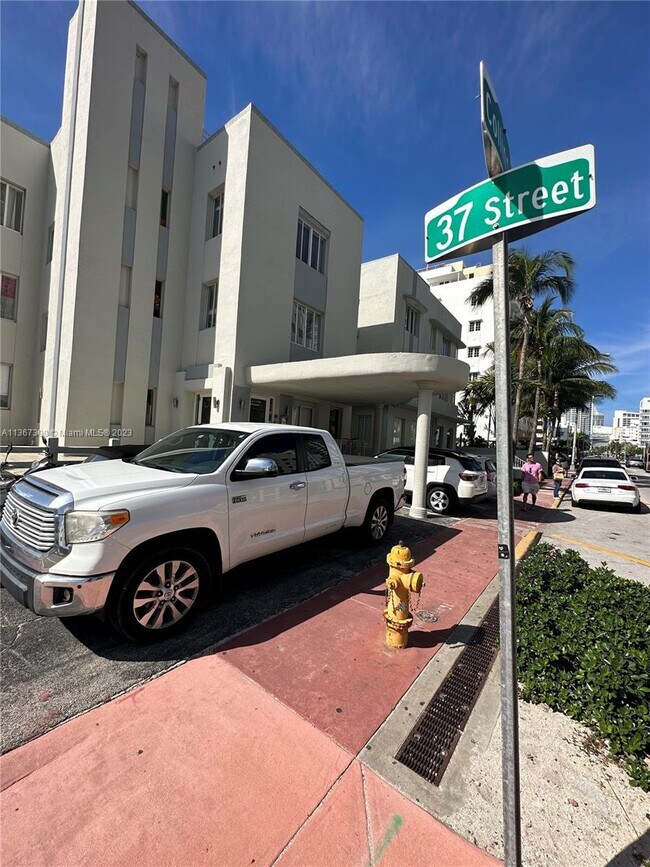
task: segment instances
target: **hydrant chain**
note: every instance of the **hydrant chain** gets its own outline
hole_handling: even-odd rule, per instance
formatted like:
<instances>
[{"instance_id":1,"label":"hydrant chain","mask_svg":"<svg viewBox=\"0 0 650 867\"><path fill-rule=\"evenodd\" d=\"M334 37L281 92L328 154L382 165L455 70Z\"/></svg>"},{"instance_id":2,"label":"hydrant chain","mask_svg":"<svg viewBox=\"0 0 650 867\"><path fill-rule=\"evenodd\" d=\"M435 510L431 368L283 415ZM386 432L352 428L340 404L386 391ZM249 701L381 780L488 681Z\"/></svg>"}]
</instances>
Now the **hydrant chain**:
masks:
<instances>
[{"instance_id":1,"label":"hydrant chain","mask_svg":"<svg viewBox=\"0 0 650 867\"><path fill-rule=\"evenodd\" d=\"M415 562L410 550L400 541L398 545L392 548L386 559L389 566L389 574L386 580L386 607L384 613L386 624L386 641L388 646L400 649L406 647L408 642L408 630L413 621L409 606L411 593L418 594L418 603L423 584L423 577L421 572L411 571Z\"/></svg>"}]
</instances>

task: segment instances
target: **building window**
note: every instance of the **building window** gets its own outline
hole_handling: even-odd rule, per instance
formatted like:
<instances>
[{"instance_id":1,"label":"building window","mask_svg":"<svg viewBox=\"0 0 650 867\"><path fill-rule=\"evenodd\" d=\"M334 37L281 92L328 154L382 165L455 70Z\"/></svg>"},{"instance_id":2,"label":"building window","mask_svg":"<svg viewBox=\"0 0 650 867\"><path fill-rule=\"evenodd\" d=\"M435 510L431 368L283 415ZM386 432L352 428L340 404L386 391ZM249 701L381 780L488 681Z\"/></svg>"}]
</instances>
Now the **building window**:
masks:
<instances>
[{"instance_id":1,"label":"building window","mask_svg":"<svg viewBox=\"0 0 650 867\"><path fill-rule=\"evenodd\" d=\"M136 52L135 79L143 84L146 83L147 59L147 55L142 49L138 48Z\"/></svg>"},{"instance_id":2,"label":"building window","mask_svg":"<svg viewBox=\"0 0 650 867\"><path fill-rule=\"evenodd\" d=\"M47 244L46 251L46 264L49 264L51 261L53 256L54 236L54 229L55 225L54 222L48 228Z\"/></svg>"},{"instance_id":3,"label":"building window","mask_svg":"<svg viewBox=\"0 0 650 867\"><path fill-rule=\"evenodd\" d=\"M436 327L431 323L430 332L430 339L429 344L431 349L435 351L436 345L436 335L437 337Z\"/></svg>"},{"instance_id":4,"label":"building window","mask_svg":"<svg viewBox=\"0 0 650 867\"><path fill-rule=\"evenodd\" d=\"M472 382L477 380L479 376L479 372L470 372L469 375L469 382Z\"/></svg>"},{"instance_id":5,"label":"building window","mask_svg":"<svg viewBox=\"0 0 650 867\"><path fill-rule=\"evenodd\" d=\"M41 314L41 323L40 344L39 346L40 352L44 352L46 348L47 340L48 318L48 313L46 312Z\"/></svg>"},{"instance_id":6,"label":"building window","mask_svg":"<svg viewBox=\"0 0 650 867\"><path fill-rule=\"evenodd\" d=\"M296 247L296 256L311 267L321 273L325 273L325 260L327 239L311 226L301 219L298 220Z\"/></svg>"},{"instance_id":7,"label":"building window","mask_svg":"<svg viewBox=\"0 0 650 867\"><path fill-rule=\"evenodd\" d=\"M133 210L137 210L137 200L138 192L139 174L138 170L130 165L127 170L126 204L127 207Z\"/></svg>"},{"instance_id":8,"label":"building window","mask_svg":"<svg viewBox=\"0 0 650 867\"><path fill-rule=\"evenodd\" d=\"M202 288L201 329L205 329L215 327L216 323L217 305L217 282L209 284L204 284Z\"/></svg>"},{"instance_id":9,"label":"building window","mask_svg":"<svg viewBox=\"0 0 650 867\"><path fill-rule=\"evenodd\" d=\"M25 191L2 179L0 183L0 226L4 226L17 232L22 233L24 207Z\"/></svg>"},{"instance_id":10,"label":"building window","mask_svg":"<svg viewBox=\"0 0 650 867\"><path fill-rule=\"evenodd\" d=\"M16 320L17 302L18 277L2 274L1 279L1 306L0 315L2 319Z\"/></svg>"},{"instance_id":11,"label":"building window","mask_svg":"<svg viewBox=\"0 0 650 867\"><path fill-rule=\"evenodd\" d=\"M295 301L294 300L291 330L291 342L315 351L320 351L320 339L322 318L321 314Z\"/></svg>"},{"instance_id":12,"label":"building window","mask_svg":"<svg viewBox=\"0 0 650 867\"><path fill-rule=\"evenodd\" d=\"M157 318L161 318L162 314L163 285L163 281L155 280L155 286L154 301L153 316Z\"/></svg>"},{"instance_id":13,"label":"building window","mask_svg":"<svg viewBox=\"0 0 650 867\"><path fill-rule=\"evenodd\" d=\"M447 356L451 356L451 343L448 337L442 337L442 355Z\"/></svg>"},{"instance_id":14,"label":"building window","mask_svg":"<svg viewBox=\"0 0 650 867\"><path fill-rule=\"evenodd\" d=\"M153 426L155 417L155 409L156 389L148 389L147 392L145 418L145 426Z\"/></svg>"},{"instance_id":15,"label":"building window","mask_svg":"<svg viewBox=\"0 0 650 867\"><path fill-rule=\"evenodd\" d=\"M168 227L170 197L171 194L168 190L162 189L161 194L160 217L160 225L164 227Z\"/></svg>"},{"instance_id":16,"label":"building window","mask_svg":"<svg viewBox=\"0 0 650 867\"><path fill-rule=\"evenodd\" d=\"M408 305L406 307L405 322L405 327L406 331L416 337L418 336L419 328L419 322L420 314L412 306Z\"/></svg>"},{"instance_id":17,"label":"building window","mask_svg":"<svg viewBox=\"0 0 650 867\"><path fill-rule=\"evenodd\" d=\"M469 321L469 331L472 332L477 332L481 330L481 328L482 320L471 320L473 321Z\"/></svg>"},{"instance_id":18,"label":"building window","mask_svg":"<svg viewBox=\"0 0 650 867\"><path fill-rule=\"evenodd\" d=\"M480 347L469 347L467 351L468 358L478 358L480 353Z\"/></svg>"},{"instance_id":19,"label":"building window","mask_svg":"<svg viewBox=\"0 0 650 867\"><path fill-rule=\"evenodd\" d=\"M132 277L132 268L126 265L122 265L120 273L120 281L118 301L119 306L130 308Z\"/></svg>"},{"instance_id":20,"label":"building window","mask_svg":"<svg viewBox=\"0 0 650 867\"><path fill-rule=\"evenodd\" d=\"M11 404L11 391L12 369L12 365L3 363L0 366L0 409L9 409Z\"/></svg>"},{"instance_id":21,"label":"building window","mask_svg":"<svg viewBox=\"0 0 650 867\"><path fill-rule=\"evenodd\" d=\"M217 193L211 193L208 198L208 231L207 238L210 239L216 237L222 233L223 223L224 197L224 191L222 190Z\"/></svg>"},{"instance_id":22,"label":"building window","mask_svg":"<svg viewBox=\"0 0 650 867\"><path fill-rule=\"evenodd\" d=\"M177 111L178 107L179 85L177 81L170 77L169 81L168 98L168 108Z\"/></svg>"}]
</instances>

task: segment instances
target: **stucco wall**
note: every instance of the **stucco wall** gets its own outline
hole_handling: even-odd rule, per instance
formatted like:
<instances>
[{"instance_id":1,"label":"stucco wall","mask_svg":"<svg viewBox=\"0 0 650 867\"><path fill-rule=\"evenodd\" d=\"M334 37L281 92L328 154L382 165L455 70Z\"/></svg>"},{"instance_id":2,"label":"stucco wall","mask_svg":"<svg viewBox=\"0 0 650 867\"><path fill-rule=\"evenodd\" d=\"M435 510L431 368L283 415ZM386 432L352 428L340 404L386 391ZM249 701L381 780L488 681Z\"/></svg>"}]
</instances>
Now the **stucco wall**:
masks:
<instances>
[{"instance_id":1,"label":"stucco wall","mask_svg":"<svg viewBox=\"0 0 650 867\"><path fill-rule=\"evenodd\" d=\"M19 278L16 305L16 321L0 318L0 361L12 365L11 402L9 409L0 409L0 426L4 430L37 428L35 399L38 394L36 363L37 326L42 274L46 256L46 227L42 219L46 208L50 151L48 145L2 119L1 125L0 172L4 180L25 190L22 234L4 226L0 228L0 241L2 252L2 273ZM8 433L2 436L4 441L11 440L16 443L30 441L30 436Z\"/></svg>"}]
</instances>

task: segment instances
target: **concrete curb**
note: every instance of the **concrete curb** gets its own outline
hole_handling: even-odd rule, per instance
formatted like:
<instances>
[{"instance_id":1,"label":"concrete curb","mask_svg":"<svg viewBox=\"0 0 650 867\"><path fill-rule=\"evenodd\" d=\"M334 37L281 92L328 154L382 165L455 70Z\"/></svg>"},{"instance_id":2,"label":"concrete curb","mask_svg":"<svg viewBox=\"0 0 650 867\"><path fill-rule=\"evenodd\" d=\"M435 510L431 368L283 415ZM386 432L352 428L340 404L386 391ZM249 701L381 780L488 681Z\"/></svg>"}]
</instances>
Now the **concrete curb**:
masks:
<instances>
[{"instance_id":1,"label":"concrete curb","mask_svg":"<svg viewBox=\"0 0 650 867\"><path fill-rule=\"evenodd\" d=\"M531 530L527 535L522 538L515 548L515 560L517 564L525 558L533 547L539 542L543 534L543 530ZM561 489L560 496L554 500L550 508L555 509L559 508L571 486Z\"/></svg>"}]
</instances>

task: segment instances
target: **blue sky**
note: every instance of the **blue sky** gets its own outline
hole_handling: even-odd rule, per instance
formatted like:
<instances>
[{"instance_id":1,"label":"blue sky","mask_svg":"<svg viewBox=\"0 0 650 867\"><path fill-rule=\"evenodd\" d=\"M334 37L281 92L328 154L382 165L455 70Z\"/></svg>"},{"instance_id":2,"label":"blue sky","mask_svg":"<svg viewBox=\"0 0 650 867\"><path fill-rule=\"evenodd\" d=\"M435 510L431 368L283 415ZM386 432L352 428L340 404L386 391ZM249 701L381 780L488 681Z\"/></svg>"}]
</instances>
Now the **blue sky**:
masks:
<instances>
[{"instance_id":1,"label":"blue sky","mask_svg":"<svg viewBox=\"0 0 650 867\"><path fill-rule=\"evenodd\" d=\"M480 133L479 60L485 60L500 101L508 131L513 166L589 142L595 145L598 204L594 210L528 239L529 250L568 250L577 260L577 291L572 307L589 340L612 355L620 370L611 380L618 390L617 400L602 405L609 423L613 408L638 409L639 398L650 395L650 95L650 4L643 2L302 2L156 2L138 4L207 74L206 130L213 132L251 100L365 218L364 260L400 252L415 268L424 265L423 217L427 210L486 177ZM5 2L1 2L1 114L49 141L59 127L67 26L77 4L68 2ZM487 263L489 253L473 258Z\"/></svg>"}]
</instances>

